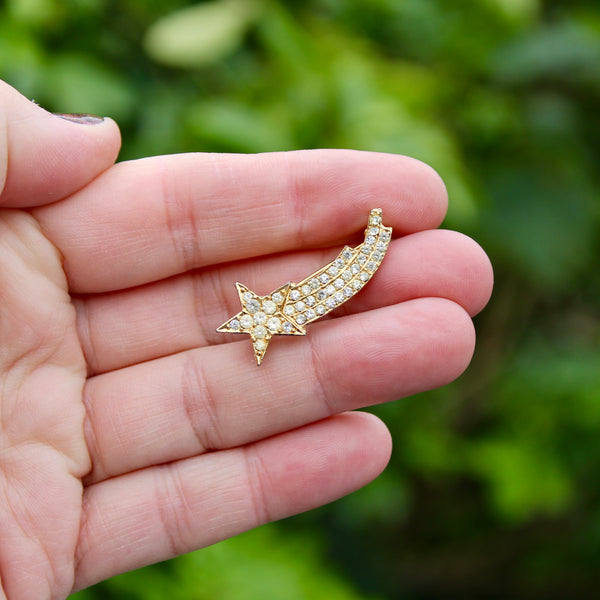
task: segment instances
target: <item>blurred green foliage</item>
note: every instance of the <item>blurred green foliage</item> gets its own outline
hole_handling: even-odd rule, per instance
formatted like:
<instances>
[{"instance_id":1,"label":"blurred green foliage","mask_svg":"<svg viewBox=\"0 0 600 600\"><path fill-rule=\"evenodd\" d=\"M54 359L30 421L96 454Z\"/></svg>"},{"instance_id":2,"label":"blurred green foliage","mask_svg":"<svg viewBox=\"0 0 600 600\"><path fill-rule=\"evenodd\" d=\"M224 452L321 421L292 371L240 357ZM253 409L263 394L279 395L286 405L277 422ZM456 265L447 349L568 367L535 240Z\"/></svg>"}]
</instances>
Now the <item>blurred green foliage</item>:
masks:
<instances>
[{"instance_id":1,"label":"blurred green foliage","mask_svg":"<svg viewBox=\"0 0 600 600\"><path fill-rule=\"evenodd\" d=\"M600 94L600 7L596 0L225 0L192 3L181 0L8 0L0 9L0 76L52 111L104 113L118 119L124 132L123 160L150 154L189 151L254 152L314 147L344 147L409 154L432 164L445 178L452 203L446 225L472 234L491 255L497 274L495 297L477 322L479 346L470 371L452 386L375 409L391 427L396 445L389 471L368 488L332 505L171 562L117 578L75 596L80 600L99 598L337 599L597 598L600 581Z\"/></svg>"}]
</instances>

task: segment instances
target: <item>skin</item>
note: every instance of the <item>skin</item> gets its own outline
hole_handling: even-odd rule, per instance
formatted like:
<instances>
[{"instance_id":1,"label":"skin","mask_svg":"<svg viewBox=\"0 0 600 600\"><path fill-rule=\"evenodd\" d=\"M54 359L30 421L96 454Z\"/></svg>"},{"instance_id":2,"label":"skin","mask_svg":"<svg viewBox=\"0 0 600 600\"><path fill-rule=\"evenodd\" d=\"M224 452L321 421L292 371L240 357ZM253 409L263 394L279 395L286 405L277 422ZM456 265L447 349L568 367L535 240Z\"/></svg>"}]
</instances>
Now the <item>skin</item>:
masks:
<instances>
[{"instance_id":1,"label":"skin","mask_svg":"<svg viewBox=\"0 0 600 600\"><path fill-rule=\"evenodd\" d=\"M115 574L206 546L261 524L317 507L367 484L386 467L392 444L385 425L372 415L348 411L444 385L466 369L475 346L471 317L484 307L491 293L493 271L477 243L455 232L435 230L444 217L447 201L444 184L430 167L406 157L348 151L311 151L250 156L197 154L156 157L114 165L120 142L118 128L109 118L97 124L74 123L46 112L0 83L0 599L56 599ZM248 337L215 333L216 327L239 310L234 283L237 279L263 295L289 280L299 280L331 259L343 244L359 240L370 208L379 207L396 236L382 266L368 286L330 318L311 325L305 338L276 337L261 368L256 367Z\"/></svg>"}]
</instances>

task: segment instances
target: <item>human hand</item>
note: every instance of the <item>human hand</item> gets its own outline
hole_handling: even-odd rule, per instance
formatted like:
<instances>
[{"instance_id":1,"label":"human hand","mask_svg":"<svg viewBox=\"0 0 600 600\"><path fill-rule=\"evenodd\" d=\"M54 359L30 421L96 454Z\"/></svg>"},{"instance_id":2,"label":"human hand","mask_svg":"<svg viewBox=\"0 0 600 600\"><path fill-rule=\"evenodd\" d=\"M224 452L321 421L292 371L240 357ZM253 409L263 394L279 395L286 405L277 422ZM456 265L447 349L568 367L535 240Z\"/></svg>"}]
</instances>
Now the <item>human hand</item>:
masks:
<instances>
[{"instance_id":1,"label":"human hand","mask_svg":"<svg viewBox=\"0 0 600 600\"><path fill-rule=\"evenodd\" d=\"M392 445L386 427L374 416L348 411L443 385L458 376L470 361L475 338L470 318L488 302L492 278L489 262L477 244L458 233L432 230L443 219L447 200L442 182L426 165L403 157L346 151L315 151L248 156L200 154L156 157L112 166L119 138L113 122L79 126L46 113L3 87L8 133L0 143L0 167L9 169L0 205L17 208L0 210L0 599L60 598L107 577L219 541L255 526L324 504L370 482L386 465ZM331 318L311 324L306 337L275 338L263 365L257 368L248 338L216 333L214 329L239 310L234 281L241 281L261 295L290 280L298 281L327 262L362 229L372 207L382 207L385 222L397 236L374 279Z\"/></svg>"}]
</instances>

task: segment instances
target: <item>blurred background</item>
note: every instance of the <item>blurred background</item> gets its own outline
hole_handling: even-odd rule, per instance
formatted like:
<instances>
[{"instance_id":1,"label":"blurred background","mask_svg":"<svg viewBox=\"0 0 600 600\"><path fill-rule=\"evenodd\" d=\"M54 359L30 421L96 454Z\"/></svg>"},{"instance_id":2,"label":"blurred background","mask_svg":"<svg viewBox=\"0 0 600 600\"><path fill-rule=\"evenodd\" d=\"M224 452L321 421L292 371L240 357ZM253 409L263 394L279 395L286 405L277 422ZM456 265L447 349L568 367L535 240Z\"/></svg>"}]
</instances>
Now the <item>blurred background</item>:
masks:
<instances>
[{"instance_id":1,"label":"blurred background","mask_svg":"<svg viewBox=\"0 0 600 600\"><path fill-rule=\"evenodd\" d=\"M110 115L122 125L124 141L121 159L184 151L254 152L319 147L343 147L408 154L428 162L440 172L449 188L450 210L445 226L473 235L490 254L496 270L495 296L476 321L479 343L472 366L460 380L446 388L374 409L392 429L396 448L389 469L371 486L320 510L265 527L213 547L112 580L75 595L73 599L276 600L598 599L600 582L600 4L595 0L218 0L211 2L122 0L6 0L0 4L0 76L49 110Z\"/></svg>"}]
</instances>

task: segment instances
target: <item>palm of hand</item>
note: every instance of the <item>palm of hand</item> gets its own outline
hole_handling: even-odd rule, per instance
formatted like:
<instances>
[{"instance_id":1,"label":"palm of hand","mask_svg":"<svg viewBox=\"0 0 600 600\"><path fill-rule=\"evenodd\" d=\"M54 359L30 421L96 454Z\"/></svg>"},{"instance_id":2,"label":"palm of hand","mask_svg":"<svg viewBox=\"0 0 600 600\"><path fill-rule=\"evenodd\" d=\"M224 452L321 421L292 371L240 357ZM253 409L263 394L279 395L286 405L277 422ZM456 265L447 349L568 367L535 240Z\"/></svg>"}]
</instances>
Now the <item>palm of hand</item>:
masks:
<instances>
[{"instance_id":1,"label":"palm of hand","mask_svg":"<svg viewBox=\"0 0 600 600\"><path fill-rule=\"evenodd\" d=\"M114 134L63 122L44 113L36 116L52 129L46 138L38 134L39 156L59 145L65 162L41 176L13 132L12 166L0 202L7 206L27 206L25 198L38 195L56 203L26 211L0 209L0 599L57 598L115 574L207 545L257 525L323 504L369 482L386 464L390 450L389 435L381 422L366 414L344 412L441 385L457 376L468 364L474 343L470 316L485 306L492 285L488 260L475 243L453 232L427 231L441 222L445 208L444 190L432 170L403 157L330 151L248 157L181 156L155 158L115 166L91 182L114 160ZM259 293L267 293L289 280L299 281L325 263L361 228L370 208L382 206L385 220L399 234L375 279L344 307L344 317L315 324L306 338L278 340L263 365L257 369L247 340L215 333L213 329L239 310L232 282L240 280ZM42 111L19 100L22 111Z\"/></svg>"},{"instance_id":2,"label":"palm of hand","mask_svg":"<svg viewBox=\"0 0 600 600\"><path fill-rule=\"evenodd\" d=\"M66 596L73 584L75 550L79 533L82 497L82 478L89 470L90 461L83 433L84 408L82 402L82 392L86 376L86 367L75 325L75 311L69 296L59 254L43 235L34 219L23 211L0 211L0 285L2 300L0 307L0 339L4 340L0 354L0 533L0 562L3 588L11 591L15 598L46 597L50 589Z\"/></svg>"}]
</instances>

